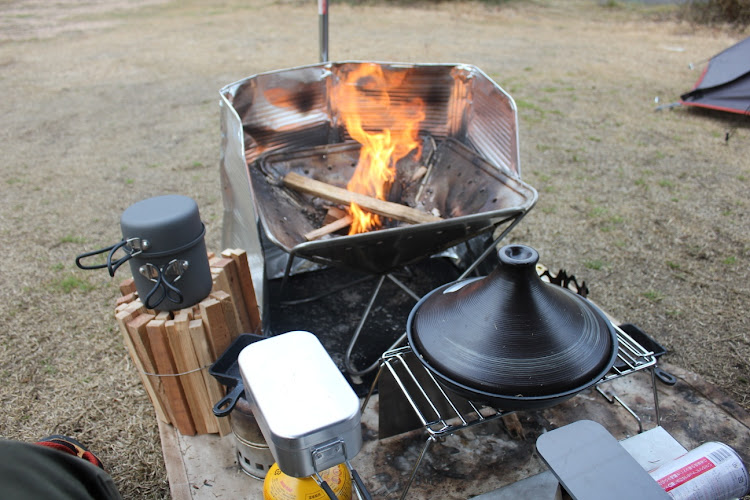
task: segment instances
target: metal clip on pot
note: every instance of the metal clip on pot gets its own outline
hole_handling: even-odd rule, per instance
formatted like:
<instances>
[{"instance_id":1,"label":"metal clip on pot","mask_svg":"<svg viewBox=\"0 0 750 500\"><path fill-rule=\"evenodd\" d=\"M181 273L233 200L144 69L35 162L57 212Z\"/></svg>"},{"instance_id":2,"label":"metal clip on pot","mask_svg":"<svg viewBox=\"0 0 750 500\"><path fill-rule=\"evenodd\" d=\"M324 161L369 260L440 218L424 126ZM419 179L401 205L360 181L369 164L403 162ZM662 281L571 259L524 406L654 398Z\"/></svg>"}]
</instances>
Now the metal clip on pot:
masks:
<instances>
[{"instance_id":1,"label":"metal clip on pot","mask_svg":"<svg viewBox=\"0 0 750 500\"><path fill-rule=\"evenodd\" d=\"M139 268L140 274L155 284L152 289L148 292L144 300L144 306L148 309L155 309L165 298L176 304L181 304L183 301L183 293L172 284L177 282L189 267L189 262L186 260L180 260L174 259L161 268L151 263L146 263ZM152 303L151 299L159 289L163 292L156 302ZM171 284L169 281L169 277L173 277Z\"/></svg>"},{"instance_id":2,"label":"metal clip on pot","mask_svg":"<svg viewBox=\"0 0 750 500\"><path fill-rule=\"evenodd\" d=\"M149 249L151 245L149 240L135 237L124 239L117 243L108 247L93 251L83 253L77 256L75 261L77 266L81 269L88 270L107 268L111 277L114 277L116 270L123 264L132 258ZM80 261L85 258L105 253L107 253L107 259L105 264L91 265L85 265ZM126 255L118 259L113 261L114 254L122 248Z\"/></svg>"}]
</instances>

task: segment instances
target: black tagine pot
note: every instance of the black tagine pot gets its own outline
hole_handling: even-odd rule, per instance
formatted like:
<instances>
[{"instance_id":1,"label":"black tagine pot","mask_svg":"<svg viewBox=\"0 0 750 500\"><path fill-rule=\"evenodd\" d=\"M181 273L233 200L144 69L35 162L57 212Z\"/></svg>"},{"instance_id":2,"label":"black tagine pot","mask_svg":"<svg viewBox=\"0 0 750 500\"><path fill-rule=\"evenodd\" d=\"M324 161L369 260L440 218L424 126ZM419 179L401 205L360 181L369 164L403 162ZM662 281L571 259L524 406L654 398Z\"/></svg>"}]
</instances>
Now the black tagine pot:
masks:
<instances>
[{"instance_id":1,"label":"black tagine pot","mask_svg":"<svg viewBox=\"0 0 750 500\"><path fill-rule=\"evenodd\" d=\"M601 380L614 364L617 354L617 335L613 326L601 310L586 299L565 288L542 281L536 271L539 254L532 248L520 245L507 245L499 251L500 265L486 277L463 280L439 287L422 298L410 313L407 326L409 344L421 362L447 388L470 400L488 404L507 410L541 409L560 403Z\"/></svg>"}]
</instances>

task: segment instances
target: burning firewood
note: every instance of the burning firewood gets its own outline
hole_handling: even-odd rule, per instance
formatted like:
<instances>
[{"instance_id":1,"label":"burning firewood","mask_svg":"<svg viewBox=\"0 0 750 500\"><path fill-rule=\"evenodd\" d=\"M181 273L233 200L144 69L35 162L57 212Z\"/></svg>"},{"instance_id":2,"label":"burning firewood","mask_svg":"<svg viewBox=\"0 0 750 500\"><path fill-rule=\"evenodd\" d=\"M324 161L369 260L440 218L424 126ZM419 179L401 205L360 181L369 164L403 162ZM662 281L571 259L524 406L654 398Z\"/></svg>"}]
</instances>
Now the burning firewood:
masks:
<instances>
[{"instance_id":1,"label":"burning firewood","mask_svg":"<svg viewBox=\"0 0 750 500\"><path fill-rule=\"evenodd\" d=\"M352 221L352 217L348 215L344 215L344 216L315 230L308 232L304 236L307 241L312 241L328 234L335 232L351 225Z\"/></svg>"},{"instance_id":2,"label":"burning firewood","mask_svg":"<svg viewBox=\"0 0 750 500\"><path fill-rule=\"evenodd\" d=\"M423 178L428 171L428 168L424 166L419 166L414 172L411 177L409 182L412 183L416 182Z\"/></svg>"},{"instance_id":3,"label":"burning firewood","mask_svg":"<svg viewBox=\"0 0 750 500\"><path fill-rule=\"evenodd\" d=\"M355 203L369 212L393 219L414 224L440 221L442 219L433 215L401 204L384 201L368 196L353 192L300 175L290 171L284 178L283 182L286 187L344 205Z\"/></svg>"}]
</instances>

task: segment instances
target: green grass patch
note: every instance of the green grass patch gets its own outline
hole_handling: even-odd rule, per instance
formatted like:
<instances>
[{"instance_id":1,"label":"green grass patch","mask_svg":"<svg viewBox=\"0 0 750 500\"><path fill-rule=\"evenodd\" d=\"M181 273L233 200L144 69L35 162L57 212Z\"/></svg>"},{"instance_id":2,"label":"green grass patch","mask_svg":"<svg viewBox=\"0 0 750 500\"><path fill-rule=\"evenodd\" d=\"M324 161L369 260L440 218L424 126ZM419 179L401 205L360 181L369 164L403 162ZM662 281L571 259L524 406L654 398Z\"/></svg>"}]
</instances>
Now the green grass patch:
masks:
<instances>
[{"instance_id":1,"label":"green grass patch","mask_svg":"<svg viewBox=\"0 0 750 500\"><path fill-rule=\"evenodd\" d=\"M604 268L605 267L605 263L603 261L599 260L592 260L584 262L584 266L588 269L595 270L600 270Z\"/></svg>"},{"instance_id":2,"label":"green grass patch","mask_svg":"<svg viewBox=\"0 0 750 500\"><path fill-rule=\"evenodd\" d=\"M734 265L736 262L736 257L734 256L729 256L722 261L723 264L729 266Z\"/></svg>"},{"instance_id":3,"label":"green grass patch","mask_svg":"<svg viewBox=\"0 0 750 500\"><path fill-rule=\"evenodd\" d=\"M643 296L649 300L655 302L660 302L664 297L662 293L658 291L652 290L650 290L643 293Z\"/></svg>"},{"instance_id":4,"label":"green grass patch","mask_svg":"<svg viewBox=\"0 0 750 500\"><path fill-rule=\"evenodd\" d=\"M64 293L70 293L75 290L80 290L85 292L89 292L97 287L88 281L77 277L78 276L68 276L52 283L53 288Z\"/></svg>"},{"instance_id":5,"label":"green grass patch","mask_svg":"<svg viewBox=\"0 0 750 500\"><path fill-rule=\"evenodd\" d=\"M536 104L522 99L516 99L515 101L517 106L519 110L525 110L536 111L544 115L545 110Z\"/></svg>"},{"instance_id":6,"label":"green grass patch","mask_svg":"<svg viewBox=\"0 0 750 500\"><path fill-rule=\"evenodd\" d=\"M588 213L589 217L598 218L604 216L607 212L607 208L603 207L596 206L596 207L591 208Z\"/></svg>"},{"instance_id":7,"label":"green grass patch","mask_svg":"<svg viewBox=\"0 0 750 500\"><path fill-rule=\"evenodd\" d=\"M83 237L70 235L65 235L67 236L63 236L60 240L60 243L66 244L67 243L81 244L85 243L85 239Z\"/></svg>"},{"instance_id":8,"label":"green grass patch","mask_svg":"<svg viewBox=\"0 0 750 500\"><path fill-rule=\"evenodd\" d=\"M547 182L551 180L551 176L547 175L548 174L537 173L536 176L540 182Z\"/></svg>"},{"instance_id":9,"label":"green grass patch","mask_svg":"<svg viewBox=\"0 0 750 500\"><path fill-rule=\"evenodd\" d=\"M46 359L41 361L43 371L47 374L52 375L56 374L58 371L57 367L56 367L48 360Z\"/></svg>"}]
</instances>

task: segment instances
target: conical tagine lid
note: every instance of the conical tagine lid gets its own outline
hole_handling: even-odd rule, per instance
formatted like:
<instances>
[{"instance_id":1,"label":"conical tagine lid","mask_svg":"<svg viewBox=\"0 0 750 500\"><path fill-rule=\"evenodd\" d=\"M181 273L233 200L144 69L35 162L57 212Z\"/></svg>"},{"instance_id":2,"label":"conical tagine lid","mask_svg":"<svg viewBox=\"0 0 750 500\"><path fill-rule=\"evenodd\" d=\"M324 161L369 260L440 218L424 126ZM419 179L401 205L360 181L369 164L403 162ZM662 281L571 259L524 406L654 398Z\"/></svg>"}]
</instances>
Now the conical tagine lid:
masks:
<instances>
[{"instance_id":1,"label":"conical tagine lid","mask_svg":"<svg viewBox=\"0 0 750 500\"><path fill-rule=\"evenodd\" d=\"M532 248L520 245L507 245L499 251L500 264L491 274L483 278L462 281L440 287L423 298L412 311L408 323L408 334L411 347L427 367L450 385L485 395L521 399L565 395L580 391L601 379L612 365L616 356L617 337L614 328L604 314L587 300L564 288L542 281L535 270L539 254Z\"/></svg>"}]
</instances>

